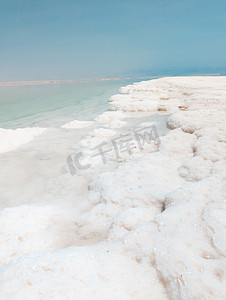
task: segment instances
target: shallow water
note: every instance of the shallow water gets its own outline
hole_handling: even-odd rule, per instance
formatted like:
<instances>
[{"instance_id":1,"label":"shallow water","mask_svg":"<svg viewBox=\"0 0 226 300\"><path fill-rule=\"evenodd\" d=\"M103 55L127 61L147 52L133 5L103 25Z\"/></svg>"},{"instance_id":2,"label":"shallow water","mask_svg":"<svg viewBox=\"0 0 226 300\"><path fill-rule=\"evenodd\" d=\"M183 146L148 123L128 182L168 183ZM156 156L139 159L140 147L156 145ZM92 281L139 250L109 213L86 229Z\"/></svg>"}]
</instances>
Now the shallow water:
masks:
<instances>
[{"instance_id":1,"label":"shallow water","mask_svg":"<svg viewBox=\"0 0 226 300\"><path fill-rule=\"evenodd\" d=\"M67 156L76 154L81 151L80 141L85 138L90 131L100 126L95 124L87 128L74 129L54 128L50 128L45 132L30 142L21 146L17 149L0 155L0 167L1 165L0 180L1 184L0 191L1 196L0 207L1 208L35 202L36 203L43 203L58 202L62 205L72 205L80 202L79 206L81 206L81 197L87 193L87 188L89 183L95 175L97 173L104 170L108 171L115 168L117 164L112 162L102 166L102 170L90 170L90 173L85 172L71 176L67 163ZM154 122L160 136L165 135L168 130L166 126L167 115L160 115L157 114L138 118L128 118L124 127L116 130L116 137L120 134L129 134L135 128L144 122ZM108 128L104 124L101 128Z\"/></svg>"},{"instance_id":2,"label":"shallow water","mask_svg":"<svg viewBox=\"0 0 226 300\"><path fill-rule=\"evenodd\" d=\"M108 98L119 91L120 86L132 83L130 79L113 81L68 83L40 85L0 87L0 128L14 129L20 127L29 127L38 126L47 128L46 132L14 150L0 155L0 163L1 167L0 178L1 186L0 191L1 195L0 208L28 203L43 203L58 202L64 205L73 205L76 201L81 207L81 196L86 193L89 182L98 170L92 170L90 174L84 173L72 177L66 161L68 156L77 153L82 149L79 143L84 138L93 130L97 128L108 128L108 124L94 123L86 128L76 128L68 129L59 127L71 120L89 120L107 110L109 106ZM149 116L144 116L131 113L131 117L126 118L126 123L121 129L115 129L116 134L129 134L133 128L144 122L154 122L160 135L165 135L167 131L166 124L167 116L157 114ZM115 167L115 163L110 163L102 166L105 171Z\"/></svg>"},{"instance_id":3,"label":"shallow water","mask_svg":"<svg viewBox=\"0 0 226 300\"><path fill-rule=\"evenodd\" d=\"M70 122L69 126L48 128L39 135L28 136L34 128L14 130L1 129L0 133L5 141L15 147L0 154L0 199L3 209L0 213L1 244L0 251L0 299L38 299L44 295L48 298L59 299L71 298L96 299L173 299L178 300L225 299L225 212L225 151L224 116L226 83L225 78L198 78L169 78L122 88L124 92L128 91L129 95L118 95L114 97L114 107L122 107L122 111L109 111L95 118L95 122ZM92 147L113 140L120 135L128 136L134 129L147 128L154 125L161 136L160 142L147 143L132 154L125 152L123 143L119 143L121 163L114 154L108 152L106 164L91 155ZM67 161L67 156L72 156L81 151L85 154L80 161L82 166L90 164L86 170L79 168L71 175ZM168 126L173 129L165 136L169 129L165 125L169 113ZM55 119L54 124L60 121Z\"/></svg>"},{"instance_id":4,"label":"shallow water","mask_svg":"<svg viewBox=\"0 0 226 300\"><path fill-rule=\"evenodd\" d=\"M124 85L131 84L134 80L130 79L128 80L107 81L96 81L82 82L66 83L50 84L34 85L12 86L0 86L0 128L9 128L14 129L20 127L32 127L36 126L43 127L53 127L65 124L67 122L75 119L82 120L89 120L108 109L108 100L110 96L118 92L119 88Z\"/></svg>"}]
</instances>

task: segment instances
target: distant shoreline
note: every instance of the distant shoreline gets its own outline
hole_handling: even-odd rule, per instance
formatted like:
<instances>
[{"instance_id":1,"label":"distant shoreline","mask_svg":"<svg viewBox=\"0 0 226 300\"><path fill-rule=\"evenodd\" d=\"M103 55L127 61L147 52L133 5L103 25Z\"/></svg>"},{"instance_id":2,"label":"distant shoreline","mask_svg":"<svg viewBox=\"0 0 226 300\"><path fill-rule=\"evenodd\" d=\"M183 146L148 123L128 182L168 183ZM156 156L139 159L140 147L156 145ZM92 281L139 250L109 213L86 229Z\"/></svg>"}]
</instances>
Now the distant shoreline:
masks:
<instances>
[{"instance_id":1,"label":"distant shoreline","mask_svg":"<svg viewBox=\"0 0 226 300\"><path fill-rule=\"evenodd\" d=\"M175 76L166 75L164 76L156 76L136 77L128 77L108 78L102 78L86 79L66 80L49 80L29 81L14 81L4 82L0 82L0 86L7 86L26 85L37 85L48 84L67 83L85 82L100 81L115 81L119 80L138 79L150 79L168 77L177 77L196 76L218 76L222 75L217 73L215 74L202 74Z\"/></svg>"}]
</instances>

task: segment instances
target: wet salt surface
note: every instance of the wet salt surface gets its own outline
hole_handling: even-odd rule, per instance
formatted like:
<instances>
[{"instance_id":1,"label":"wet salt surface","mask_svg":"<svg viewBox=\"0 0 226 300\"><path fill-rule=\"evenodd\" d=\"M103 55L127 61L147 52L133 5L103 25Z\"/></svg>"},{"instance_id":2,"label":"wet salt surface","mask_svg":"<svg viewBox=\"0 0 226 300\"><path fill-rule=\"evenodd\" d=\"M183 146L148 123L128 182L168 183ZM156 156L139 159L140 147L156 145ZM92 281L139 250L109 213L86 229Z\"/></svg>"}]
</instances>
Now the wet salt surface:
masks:
<instances>
[{"instance_id":1,"label":"wet salt surface","mask_svg":"<svg viewBox=\"0 0 226 300\"><path fill-rule=\"evenodd\" d=\"M46 202L59 200L59 202L71 201L72 205L76 201L80 194L86 193L87 179L90 181L93 175L92 172L88 178L82 174L73 178L70 174L66 162L66 158L70 155L75 154L81 151L81 147L79 143L83 139L91 132L100 126L100 124L92 124L91 126L78 129L62 129L58 128L46 129L42 135L36 137L34 140L23 145L17 149L1 155L0 158L1 171L0 175L1 189L1 208L33 202ZM121 129L121 133L125 134L129 133L141 123L148 120L151 121L155 120L159 135L163 135L167 133L166 122L166 117L156 115L137 118L128 118L126 125ZM100 167L105 169L112 168L109 164L105 166L100 165ZM93 146L97 146L101 140L97 139ZM116 128L115 135L119 134L120 130ZM102 124L101 126L106 129L107 125ZM82 189L81 185L84 181L85 186ZM74 189L71 185L75 185Z\"/></svg>"},{"instance_id":2,"label":"wet salt surface","mask_svg":"<svg viewBox=\"0 0 226 300\"><path fill-rule=\"evenodd\" d=\"M0 234L1 238L0 257L0 299L186 299L224 299L226 293L225 258L226 253L225 158L226 151L225 114L226 77L179 77L161 79L139 83L120 89L127 94L116 95L111 98L111 111L102 114L92 123L73 122L63 128L49 128L29 142L12 151L0 155L1 177L1 198L2 208L0 218ZM91 157L90 147L104 141L108 141L120 134L128 134L133 127L152 126L153 121L161 138L161 143L146 143L141 151L138 147L132 154L120 153L121 163L115 162L114 153L105 154L108 162L104 165L100 157ZM80 151L84 154L81 162L90 163L91 167L85 170L76 170L75 176L71 176L66 160L69 155L73 155ZM166 128L166 119L172 131Z\"/></svg>"}]
</instances>

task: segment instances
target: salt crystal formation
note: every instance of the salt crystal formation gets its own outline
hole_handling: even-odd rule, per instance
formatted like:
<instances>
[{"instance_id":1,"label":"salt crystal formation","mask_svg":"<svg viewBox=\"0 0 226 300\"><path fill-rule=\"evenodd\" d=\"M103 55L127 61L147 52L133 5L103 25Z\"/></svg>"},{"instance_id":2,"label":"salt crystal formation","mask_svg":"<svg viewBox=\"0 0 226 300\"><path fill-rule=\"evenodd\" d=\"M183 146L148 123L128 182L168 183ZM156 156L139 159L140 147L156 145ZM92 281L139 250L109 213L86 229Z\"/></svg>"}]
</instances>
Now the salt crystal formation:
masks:
<instances>
[{"instance_id":1,"label":"salt crystal formation","mask_svg":"<svg viewBox=\"0 0 226 300\"><path fill-rule=\"evenodd\" d=\"M142 152L131 155L125 163L115 169L95 176L89 186L86 197L87 206L74 218L56 208L32 206L24 206L6 209L1 212L0 223L0 239L4 241L4 247L0 249L2 267L0 271L0 300L39 299L101 299L208 300L224 300L226 293L226 175L225 169L226 147L225 117L226 113L226 77L171 77L137 83L120 89L123 94L113 96L110 100L112 113L104 114L95 121L104 123L121 120L123 114L130 112L162 113L170 114L168 124L172 131L161 139L161 143L155 153ZM99 139L113 136L115 131L106 129L96 129L81 143L84 147L92 143L93 139Z\"/></svg>"},{"instance_id":2,"label":"salt crystal formation","mask_svg":"<svg viewBox=\"0 0 226 300\"><path fill-rule=\"evenodd\" d=\"M71 121L63 125L62 128L72 129L77 128L82 128L87 127L93 124L93 122L91 121L84 121L75 120Z\"/></svg>"}]
</instances>

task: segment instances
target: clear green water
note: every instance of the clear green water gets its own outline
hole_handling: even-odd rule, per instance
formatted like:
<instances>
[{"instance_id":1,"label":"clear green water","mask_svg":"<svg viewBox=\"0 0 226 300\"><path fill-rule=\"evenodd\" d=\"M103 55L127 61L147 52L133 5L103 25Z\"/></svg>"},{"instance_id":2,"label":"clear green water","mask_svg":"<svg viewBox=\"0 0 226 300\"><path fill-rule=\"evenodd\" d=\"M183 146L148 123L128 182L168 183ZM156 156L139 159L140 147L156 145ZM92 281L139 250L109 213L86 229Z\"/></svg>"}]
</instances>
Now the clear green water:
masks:
<instances>
[{"instance_id":1,"label":"clear green water","mask_svg":"<svg viewBox=\"0 0 226 300\"><path fill-rule=\"evenodd\" d=\"M107 110L109 106L108 101L109 97L118 92L120 87L136 81L131 79L130 80L82 82L70 83L47 84L43 85L5 86L0 86L0 128L6 128L31 127L35 126L46 127L57 127L75 119L82 120L89 120L93 118L97 115Z\"/></svg>"}]
</instances>

